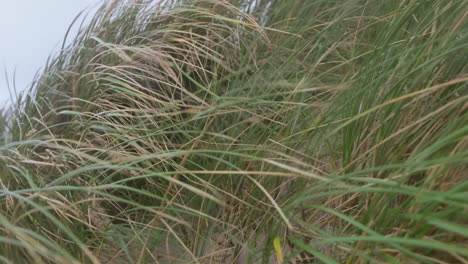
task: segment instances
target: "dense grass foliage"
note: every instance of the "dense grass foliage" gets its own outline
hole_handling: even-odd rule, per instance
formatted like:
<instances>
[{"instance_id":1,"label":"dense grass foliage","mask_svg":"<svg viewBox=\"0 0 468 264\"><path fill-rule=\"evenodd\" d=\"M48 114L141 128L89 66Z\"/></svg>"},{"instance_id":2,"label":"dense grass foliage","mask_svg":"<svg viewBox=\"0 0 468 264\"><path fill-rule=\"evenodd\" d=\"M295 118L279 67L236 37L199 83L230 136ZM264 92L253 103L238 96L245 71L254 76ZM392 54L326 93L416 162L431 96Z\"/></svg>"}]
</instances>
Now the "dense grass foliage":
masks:
<instances>
[{"instance_id":1,"label":"dense grass foliage","mask_svg":"<svg viewBox=\"0 0 468 264\"><path fill-rule=\"evenodd\" d=\"M139 0L135 1L113 1L104 5L61 52L51 59L28 93L21 95L14 106L1 112L0 179L0 263L422 263L467 263L468 173L467 27L466 21L468 2L461 0L396 0L376 1L306 0L159 1Z\"/></svg>"}]
</instances>

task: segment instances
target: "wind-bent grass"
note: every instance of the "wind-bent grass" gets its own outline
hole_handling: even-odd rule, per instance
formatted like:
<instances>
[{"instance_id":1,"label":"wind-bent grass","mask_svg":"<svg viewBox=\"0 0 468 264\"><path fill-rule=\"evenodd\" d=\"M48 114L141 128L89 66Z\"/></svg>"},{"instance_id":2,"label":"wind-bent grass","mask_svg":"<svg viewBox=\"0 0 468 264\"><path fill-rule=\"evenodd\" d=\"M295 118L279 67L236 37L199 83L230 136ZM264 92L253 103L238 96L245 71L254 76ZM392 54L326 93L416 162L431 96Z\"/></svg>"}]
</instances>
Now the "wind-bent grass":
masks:
<instances>
[{"instance_id":1,"label":"wind-bent grass","mask_svg":"<svg viewBox=\"0 0 468 264\"><path fill-rule=\"evenodd\" d=\"M467 263L468 176L467 53L466 1L278 1L274 0L212 1L139 1L115 1L103 6L67 47L50 60L29 93L21 96L15 106L0 113L0 184L0 263Z\"/></svg>"}]
</instances>

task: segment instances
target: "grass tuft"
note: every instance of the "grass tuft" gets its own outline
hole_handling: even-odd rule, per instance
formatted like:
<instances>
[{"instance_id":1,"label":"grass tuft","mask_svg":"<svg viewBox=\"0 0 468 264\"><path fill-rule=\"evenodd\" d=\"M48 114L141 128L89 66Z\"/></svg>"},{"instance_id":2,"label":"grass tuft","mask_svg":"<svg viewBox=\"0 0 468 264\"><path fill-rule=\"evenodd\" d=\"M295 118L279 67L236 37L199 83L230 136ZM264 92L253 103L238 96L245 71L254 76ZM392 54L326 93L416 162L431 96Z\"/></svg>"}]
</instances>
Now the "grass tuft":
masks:
<instances>
[{"instance_id":1,"label":"grass tuft","mask_svg":"<svg viewBox=\"0 0 468 264\"><path fill-rule=\"evenodd\" d=\"M468 175L467 49L466 0L443 1L390 0L385 1L169 0L161 1L136 0L106 2L61 52L51 58L28 92L19 95L13 107L0 111L0 263L450 263L467 263Z\"/></svg>"}]
</instances>

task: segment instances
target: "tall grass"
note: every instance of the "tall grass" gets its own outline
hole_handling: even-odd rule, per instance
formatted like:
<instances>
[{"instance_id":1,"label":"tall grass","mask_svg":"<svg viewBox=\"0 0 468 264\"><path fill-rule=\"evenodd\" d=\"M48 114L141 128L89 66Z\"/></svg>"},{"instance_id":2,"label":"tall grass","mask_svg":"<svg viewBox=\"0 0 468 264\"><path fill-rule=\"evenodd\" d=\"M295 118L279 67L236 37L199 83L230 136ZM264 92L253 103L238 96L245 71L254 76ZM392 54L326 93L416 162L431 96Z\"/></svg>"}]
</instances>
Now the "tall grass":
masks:
<instances>
[{"instance_id":1,"label":"tall grass","mask_svg":"<svg viewBox=\"0 0 468 264\"><path fill-rule=\"evenodd\" d=\"M67 47L50 60L30 91L21 96L12 108L1 113L0 130L3 141L0 147L0 263L467 263L468 175L467 53L466 0L311 1L250 0L236 1L163 1L137 0L113 2L104 5Z\"/></svg>"}]
</instances>

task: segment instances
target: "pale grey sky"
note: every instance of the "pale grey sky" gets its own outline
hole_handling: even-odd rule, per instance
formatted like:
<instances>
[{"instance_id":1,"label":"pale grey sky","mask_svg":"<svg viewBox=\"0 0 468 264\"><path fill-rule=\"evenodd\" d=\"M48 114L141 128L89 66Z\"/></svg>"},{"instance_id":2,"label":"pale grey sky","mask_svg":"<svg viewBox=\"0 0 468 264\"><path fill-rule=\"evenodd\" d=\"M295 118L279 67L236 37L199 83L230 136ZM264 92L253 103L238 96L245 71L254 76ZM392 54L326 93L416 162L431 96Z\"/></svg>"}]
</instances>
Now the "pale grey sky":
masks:
<instances>
[{"instance_id":1,"label":"pale grey sky","mask_svg":"<svg viewBox=\"0 0 468 264\"><path fill-rule=\"evenodd\" d=\"M81 10L95 6L101 0L0 0L0 108L4 107L10 99L5 76L5 69L11 83L14 72L16 68L16 88L18 92L28 87L37 71L44 66L47 59L50 54L59 50L63 39L70 24L76 16ZM76 28L74 32L76 35Z\"/></svg>"}]
</instances>

